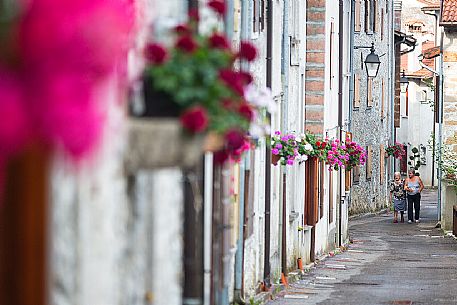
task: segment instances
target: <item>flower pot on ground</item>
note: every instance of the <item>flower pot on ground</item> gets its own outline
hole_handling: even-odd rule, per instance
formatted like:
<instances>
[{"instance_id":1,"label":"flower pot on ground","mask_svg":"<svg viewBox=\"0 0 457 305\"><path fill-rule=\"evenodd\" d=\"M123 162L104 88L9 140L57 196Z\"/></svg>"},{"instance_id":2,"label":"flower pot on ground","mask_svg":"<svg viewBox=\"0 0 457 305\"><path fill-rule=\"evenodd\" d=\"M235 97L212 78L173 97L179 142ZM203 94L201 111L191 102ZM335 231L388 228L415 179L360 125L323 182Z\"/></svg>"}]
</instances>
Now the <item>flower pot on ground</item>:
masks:
<instances>
[{"instance_id":1,"label":"flower pot on ground","mask_svg":"<svg viewBox=\"0 0 457 305\"><path fill-rule=\"evenodd\" d=\"M140 170L149 170L167 167L190 167L196 164L202 156L202 152L204 139L203 135L189 136L183 129L178 119L147 119L131 118L128 122L128 138L127 149L124 160L126 171L130 173Z\"/></svg>"}]
</instances>

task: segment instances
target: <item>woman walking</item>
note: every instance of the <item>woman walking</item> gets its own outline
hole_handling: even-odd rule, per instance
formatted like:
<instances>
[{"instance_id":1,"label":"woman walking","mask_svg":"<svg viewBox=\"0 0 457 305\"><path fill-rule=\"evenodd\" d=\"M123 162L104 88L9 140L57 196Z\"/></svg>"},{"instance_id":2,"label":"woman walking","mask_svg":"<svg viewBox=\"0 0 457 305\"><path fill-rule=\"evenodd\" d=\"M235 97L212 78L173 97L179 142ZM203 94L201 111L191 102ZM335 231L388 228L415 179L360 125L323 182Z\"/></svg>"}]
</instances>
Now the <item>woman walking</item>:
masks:
<instances>
[{"instance_id":1,"label":"woman walking","mask_svg":"<svg viewBox=\"0 0 457 305\"><path fill-rule=\"evenodd\" d=\"M393 222L398 224L398 211L401 215L401 222L404 223L404 213L406 209L406 193L404 187L404 182L401 178L401 174L398 172L394 172L394 179L390 185L390 201L391 203L393 198L394 214L394 218Z\"/></svg>"},{"instance_id":2,"label":"woman walking","mask_svg":"<svg viewBox=\"0 0 457 305\"><path fill-rule=\"evenodd\" d=\"M415 175L415 169L410 169L408 173L408 178L406 179L404 188L407 193L408 209L408 223L412 223L415 219L416 224L420 222L420 205L421 193L424 187L424 186L420 177ZM413 215L413 207L414 209L414 218Z\"/></svg>"}]
</instances>

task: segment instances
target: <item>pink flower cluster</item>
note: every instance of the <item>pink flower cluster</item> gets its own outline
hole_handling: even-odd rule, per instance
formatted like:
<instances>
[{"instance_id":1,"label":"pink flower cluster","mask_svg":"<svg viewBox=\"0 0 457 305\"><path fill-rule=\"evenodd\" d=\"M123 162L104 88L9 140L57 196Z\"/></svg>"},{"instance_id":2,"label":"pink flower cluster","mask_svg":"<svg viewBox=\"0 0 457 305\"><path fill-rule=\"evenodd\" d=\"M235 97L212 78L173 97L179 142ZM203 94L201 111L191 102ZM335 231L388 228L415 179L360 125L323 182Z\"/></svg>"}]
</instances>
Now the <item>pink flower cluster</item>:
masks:
<instances>
[{"instance_id":1,"label":"pink flower cluster","mask_svg":"<svg viewBox=\"0 0 457 305\"><path fill-rule=\"evenodd\" d=\"M365 151L360 145L348 138L347 138L345 142L341 147L345 152L348 157L346 161L346 169L350 170L352 168L359 165L364 165L366 162L366 158L367 156Z\"/></svg>"},{"instance_id":2,"label":"pink flower cluster","mask_svg":"<svg viewBox=\"0 0 457 305\"><path fill-rule=\"evenodd\" d=\"M349 155L345 150L343 145L340 146L340 141L337 139L327 142L330 144L329 149L327 152L327 156L326 163L327 163L329 167L329 171L333 170L333 169L337 170L341 168L345 168L346 164L349 160Z\"/></svg>"},{"instance_id":3,"label":"pink flower cluster","mask_svg":"<svg viewBox=\"0 0 457 305\"><path fill-rule=\"evenodd\" d=\"M134 21L132 0L77 0L33 0L23 2L21 15L7 30L11 33L17 33L16 40L0 40L0 44L5 52L0 53L0 106L1 110L0 132L0 157L7 158L21 149L30 142L37 142L48 145L60 144L75 157L82 157L92 149L100 137L106 105L96 96L117 71L125 71L124 62Z\"/></svg>"},{"instance_id":4,"label":"pink flower cluster","mask_svg":"<svg viewBox=\"0 0 457 305\"><path fill-rule=\"evenodd\" d=\"M281 132L277 130L272 138L273 142L272 143L272 148L271 150L272 154L279 157L279 160L282 165L293 165L298 155L299 155L297 143L295 139L297 137L293 134L286 134L281 136Z\"/></svg>"}]
</instances>

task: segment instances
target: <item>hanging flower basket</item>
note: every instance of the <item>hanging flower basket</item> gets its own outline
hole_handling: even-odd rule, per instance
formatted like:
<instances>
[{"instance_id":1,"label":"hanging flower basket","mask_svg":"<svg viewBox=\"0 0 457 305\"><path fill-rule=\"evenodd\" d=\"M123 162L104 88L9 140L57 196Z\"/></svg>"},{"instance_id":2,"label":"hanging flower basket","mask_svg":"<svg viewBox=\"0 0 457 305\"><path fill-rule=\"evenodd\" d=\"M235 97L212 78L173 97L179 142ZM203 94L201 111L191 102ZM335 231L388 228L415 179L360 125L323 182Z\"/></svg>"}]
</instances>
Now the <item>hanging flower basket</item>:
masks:
<instances>
[{"instance_id":1,"label":"hanging flower basket","mask_svg":"<svg viewBox=\"0 0 457 305\"><path fill-rule=\"evenodd\" d=\"M127 150L125 154L125 167L126 171L131 173L140 170L149 170L167 167L190 167L196 164L202 156L204 139L204 136L191 136L185 133L178 119L129 119L128 126L128 137Z\"/></svg>"},{"instance_id":2,"label":"hanging flower basket","mask_svg":"<svg viewBox=\"0 0 457 305\"><path fill-rule=\"evenodd\" d=\"M272 154L271 159L271 164L272 164L276 166L279 161L280 161L280 156L278 155Z\"/></svg>"}]
</instances>

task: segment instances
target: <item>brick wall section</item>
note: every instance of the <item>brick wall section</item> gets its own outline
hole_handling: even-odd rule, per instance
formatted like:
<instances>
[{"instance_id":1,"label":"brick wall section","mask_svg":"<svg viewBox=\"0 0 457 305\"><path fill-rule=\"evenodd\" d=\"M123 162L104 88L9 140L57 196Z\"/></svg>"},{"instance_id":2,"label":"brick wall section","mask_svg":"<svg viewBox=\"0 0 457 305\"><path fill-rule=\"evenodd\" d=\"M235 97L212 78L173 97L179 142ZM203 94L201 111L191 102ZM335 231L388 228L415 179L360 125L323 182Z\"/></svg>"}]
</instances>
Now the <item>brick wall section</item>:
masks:
<instances>
[{"instance_id":1,"label":"brick wall section","mask_svg":"<svg viewBox=\"0 0 457 305\"><path fill-rule=\"evenodd\" d=\"M323 135L324 109L325 71L325 10L326 0L307 0L306 33L306 42L307 48L306 53L305 92L305 129L317 134Z\"/></svg>"}]
</instances>

